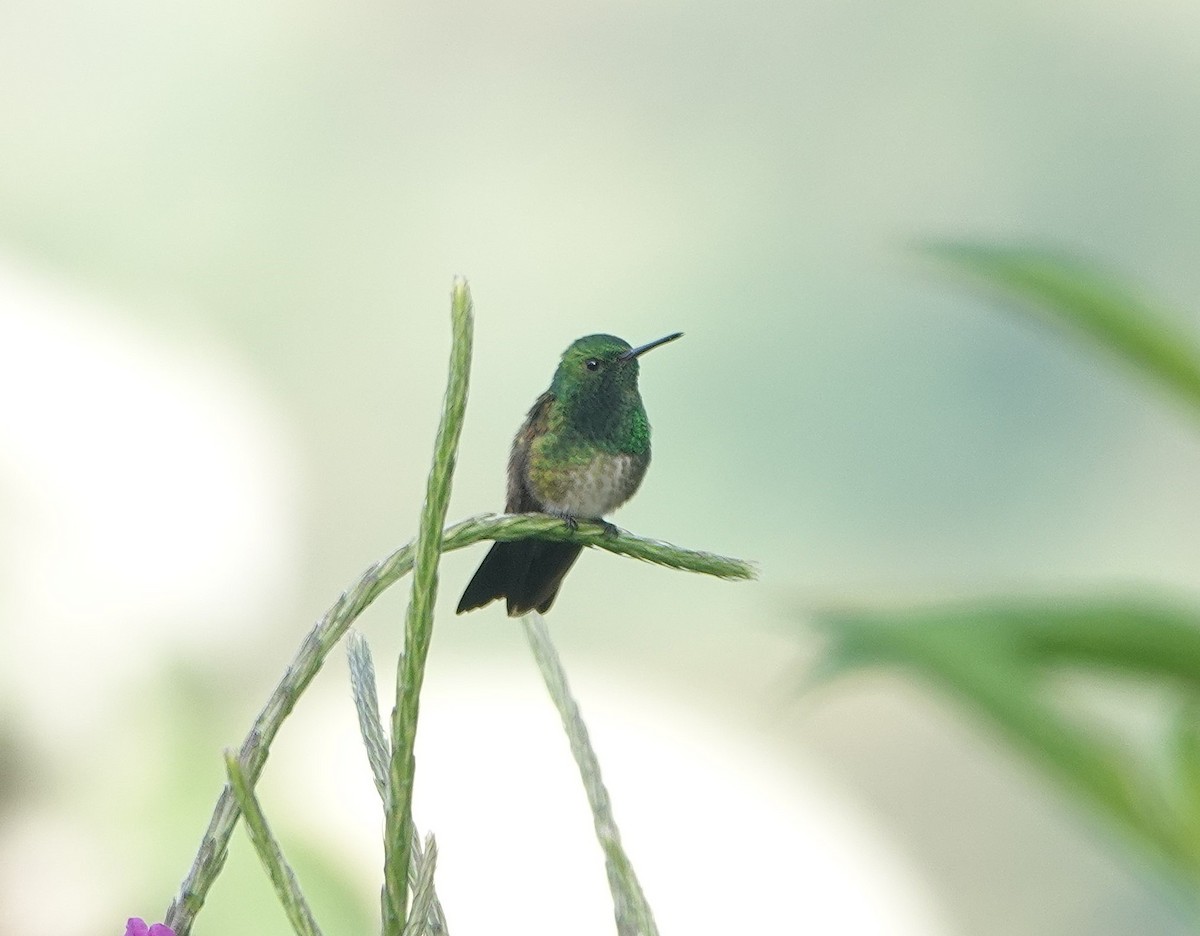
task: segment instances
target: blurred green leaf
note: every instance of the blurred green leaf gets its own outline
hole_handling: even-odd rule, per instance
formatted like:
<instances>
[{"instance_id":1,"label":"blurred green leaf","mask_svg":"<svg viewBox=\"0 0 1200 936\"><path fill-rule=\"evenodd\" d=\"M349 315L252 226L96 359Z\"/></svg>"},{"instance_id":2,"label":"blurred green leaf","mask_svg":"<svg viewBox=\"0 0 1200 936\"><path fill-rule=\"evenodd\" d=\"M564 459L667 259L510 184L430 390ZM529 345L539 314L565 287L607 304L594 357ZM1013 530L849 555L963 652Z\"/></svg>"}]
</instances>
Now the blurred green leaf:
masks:
<instances>
[{"instance_id":1,"label":"blurred green leaf","mask_svg":"<svg viewBox=\"0 0 1200 936\"><path fill-rule=\"evenodd\" d=\"M1033 602L1002 601L973 605L942 606L898 612L831 611L818 615L815 622L827 639L825 657L817 666L826 678L872 666L898 666L950 694L968 710L986 718L1014 744L1074 792L1095 805L1129 835L1193 885L1200 883L1200 839L1195 834L1200 806L1200 723L1195 716L1178 728L1166 788L1157 766L1067 707L1052 692L1051 677L1064 671L1083 671L1110 679L1150 679L1179 690L1181 706L1200 691L1200 610L1140 600L1061 600Z\"/></svg>"},{"instance_id":2,"label":"blurred green leaf","mask_svg":"<svg viewBox=\"0 0 1200 936\"><path fill-rule=\"evenodd\" d=\"M1169 756L1177 783L1179 806L1187 832L1193 840L1200 841L1200 696L1194 696L1176 717L1170 737L1171 745Z\"/></svg>"},{"instance_id":3,"label":"blurred green leaf","mask_svg":"<svg viewBox=\"0 0 1200 936\"><path fill-rule=\"evenodd\" d=\"M1131 295L1121 284L1078 261L1029 248L992 246L959 242L943 242L925 246L929 254L1035 305L1054 318L1086 334L1135 365L1141 371L1182 397L1193 408L1200 411L1200 340L1173 325L1177 318Z\"/></svg>"}]
</instances>

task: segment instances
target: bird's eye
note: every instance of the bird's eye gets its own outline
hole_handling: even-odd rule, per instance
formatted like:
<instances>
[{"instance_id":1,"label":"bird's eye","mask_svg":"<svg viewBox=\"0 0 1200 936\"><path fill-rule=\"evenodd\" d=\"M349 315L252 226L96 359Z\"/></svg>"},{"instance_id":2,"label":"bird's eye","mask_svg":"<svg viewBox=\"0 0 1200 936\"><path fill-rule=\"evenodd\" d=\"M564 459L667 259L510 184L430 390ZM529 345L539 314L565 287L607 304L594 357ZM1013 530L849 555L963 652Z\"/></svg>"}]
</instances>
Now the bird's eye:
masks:
<instances>
[{"instance_id":1,"label":"bird's eye","mask_svg":"<svg viewBox=\"0 0 1200 936\"><path fill-rule=\"evenodd\" d=\"M597 371L600 366L600 361L594 358L590 358L585 361L585 367L590 371Z\"/></svg>"}]
</instances>

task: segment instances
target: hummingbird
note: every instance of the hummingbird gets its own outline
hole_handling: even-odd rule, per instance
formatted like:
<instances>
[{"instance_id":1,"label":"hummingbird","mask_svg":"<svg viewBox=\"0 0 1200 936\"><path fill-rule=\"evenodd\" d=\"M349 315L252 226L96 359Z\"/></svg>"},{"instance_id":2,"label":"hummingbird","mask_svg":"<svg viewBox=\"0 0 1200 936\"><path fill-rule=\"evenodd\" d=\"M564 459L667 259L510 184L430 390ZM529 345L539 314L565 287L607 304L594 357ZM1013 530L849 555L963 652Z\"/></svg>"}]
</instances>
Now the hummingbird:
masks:
<instances>
[{"instance_id":1,"label":"hummingbird","mask_svg":"<svg viewBox=\"0 0 1200 936\"><path fill-rule=\"evenodd\" d=\"M603 517L627 501L637 491L650 462L650 427L638 388L639 358L646 352L683 336L680 331L637 347L613 335L595 334L576 339L564 352L548 390L537 399L514 438L508 463L506 513L540 512L560 517L573 529L580 519L596 520L611 528ZM481 607L500 597L506 598L508 616L518 617L533 609L546 613L582 548L578 544L531 539L494 543L465 590L456 610L460 613Z\"/></svg>"}]
</instances>

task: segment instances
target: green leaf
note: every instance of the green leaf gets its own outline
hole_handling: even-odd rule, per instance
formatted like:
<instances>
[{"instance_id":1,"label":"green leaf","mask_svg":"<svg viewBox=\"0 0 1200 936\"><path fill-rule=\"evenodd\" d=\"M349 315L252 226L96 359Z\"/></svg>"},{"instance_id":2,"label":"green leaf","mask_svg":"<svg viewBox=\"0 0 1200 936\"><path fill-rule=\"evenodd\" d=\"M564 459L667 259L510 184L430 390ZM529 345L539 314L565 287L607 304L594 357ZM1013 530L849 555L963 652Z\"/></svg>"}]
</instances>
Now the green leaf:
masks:
<instances>
[{"instance_id":1,"label":"green leaf","mask_svg":"<svg viewBox=\"0 0 1200 936\"><path fill-rule=\"evenodd\" d=\"M1200 695L1189 696L1184 705L1175 716L1169 741L1168 759L1173 770L1179 809L1185 833L1196 849L1200 851Z\"/></svg>"},{"instance_id":2,"label":"green leaf","mask_svg":"<svg viewBox=\"0 0 1200 936\"><path fill-rule=\"evenodd\" d=\"M1063 672L1086 672L1101 680L1152 680L1175 689L1183 699L1200 693L1200 611L1141 599L1085 600L1068 599L1000 602L920 608L902 612L831 611L817 615L816 624L828 642L819 670L836 675L871 666L899 667L945 692L968 711L986 719L1024 753L1079 796L1093 804L1162 863L1195 885L1200 879L1200 845L1195 836L1200 777L1200 740L1195 721L1186 723L1187 733L1177 735L1175 763L1165 788L1160 772L1118 738L1088 724L1087 714L1071 710L1052 691L1052 677ZM1180 797L1180 789L1189 791L1190 799Z\"/></svg>"},{"instance_id":3,"label":"green leaf","mask_svg":"<svg viewBox=\"0 0 1200 936\"><path fill-rule=\"evenodd\" d=\"M935 257L1037 307L1051 317L1088 336L1127 360L1143 373L1184 399L1193 408L1200 411L1200 340L1176 326L1179 316L1171 315L1132 295L1114 279L1071 259L1028 248L949 242L929 245L926 250Z\"/></svg>"},{"instance_id":4,"label":"green leaf","mask_svg":"<svg viewBox=\"0 0 1200 936\"><path fill-rule=\"evenodd\" d=\"M877 656L886 651L903 658L936 643L943 653L955 648L973 658L985 652L997 661L1010 658L1024 666L1074 663L1159 677L1200 690L1200 611L1179 603L1140 597L1085 598L1067 596L1051 600L1011 598L879 613L836 611L823 612L819 617L840 631L838 644L842 653Z\"/></svg>"}]
</instances>

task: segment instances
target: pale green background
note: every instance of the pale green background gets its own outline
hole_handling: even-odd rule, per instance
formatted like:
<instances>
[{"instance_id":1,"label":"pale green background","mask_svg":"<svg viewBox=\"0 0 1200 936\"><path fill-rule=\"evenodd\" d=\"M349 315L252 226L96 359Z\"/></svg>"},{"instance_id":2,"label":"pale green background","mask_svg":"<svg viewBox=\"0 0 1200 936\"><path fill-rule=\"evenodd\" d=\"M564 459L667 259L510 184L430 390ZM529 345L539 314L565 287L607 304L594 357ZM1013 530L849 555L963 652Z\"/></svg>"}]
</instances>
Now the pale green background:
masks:
<instances>
[{"instance_id":1,"label":"pale green background","mask_svg":"<svg viewBox=\"0 0 1200 936\"><path fill-rule=\"evenodd\" d=\"M5 269L66 294L146 353L193 355L214 393L250 410L237 440L269 506L246 553L268 578L250 603L215 594L203 570L174 569L192 616L152 602L138 630L122 630L126 615L87 605L104 572L53 565L76 554L50 535L34 548L20 531L40 478L121 476L119 435L99 428L74 450L75 424L43 418L58 474L4 454L0 577L25 597L0 603L6 652L3 883L17 888L39 842L50 870L58 848L25 815L52 817L67 842L83 828L110 883L83 901L98 921L160 912L187 863L220 780L218 749L239 739L307 625L365 565L413 535L442 387L451 274L470 277L478 309L473 388L450 517L499 509L510 436L572 338L604 330L640 343L679 328L685 339L644 359L642 386L655 431L655 461L639 498L615 519L639 533L758 560L761 584L727 585L588 554L573 574L550 620L564 652L601 683L631 679L716 725L818 765L922 878L955 934L1181 934L1187 927L1164 894L1035 774L926 693L886 677L853 681L794 707L789 688L811 652L798 609L841 600L897 601L973 592L1151 582L1194 591L1199 557L1196 434L1175 409L1108 363L956 282L910 248L924 237L978 237L1058 246L1102 262L1180 309L1200 309L1200 10L1192 0L978 3L543 3L213 2L187 5L105 1L7 4L0 12L0 255ZM517 636L494 611L483 619L438 618L434 667L521 659ZM95 387L51 351L35 371L84 404ZM389 597L366 626L382 660L393 654L402 601ZM153 513L168 519L204 485L166 473ZM59 674L61 660L82 654L65 618L89 635L86 690ZM479 551L447 557L442 583L455 599ZM0 410L36 412L45 390L9 388ZM327 905L371 911L367 877ZM285 931L257 882L264 920L239 932ZM48 682L61 697L56 723L35 700ZM151 452L170 407L134 436ZM341 700L341 660L318 690ZM65 592L78 608L57 622Z\"/></svg>"}]
</instances>

